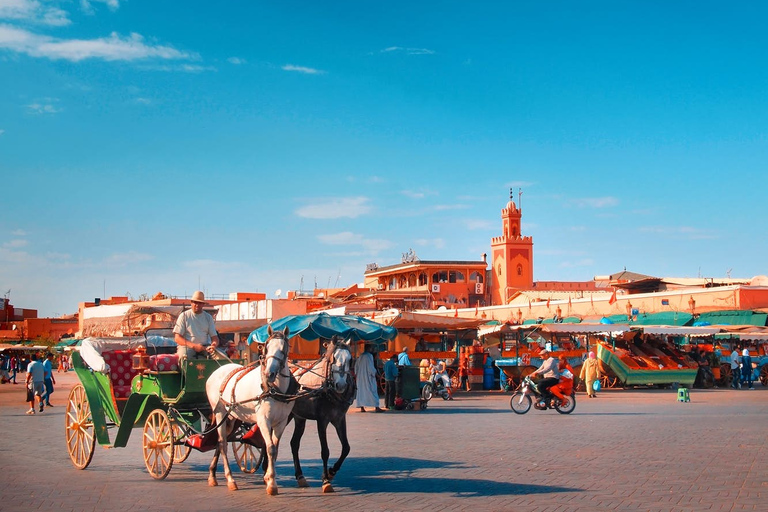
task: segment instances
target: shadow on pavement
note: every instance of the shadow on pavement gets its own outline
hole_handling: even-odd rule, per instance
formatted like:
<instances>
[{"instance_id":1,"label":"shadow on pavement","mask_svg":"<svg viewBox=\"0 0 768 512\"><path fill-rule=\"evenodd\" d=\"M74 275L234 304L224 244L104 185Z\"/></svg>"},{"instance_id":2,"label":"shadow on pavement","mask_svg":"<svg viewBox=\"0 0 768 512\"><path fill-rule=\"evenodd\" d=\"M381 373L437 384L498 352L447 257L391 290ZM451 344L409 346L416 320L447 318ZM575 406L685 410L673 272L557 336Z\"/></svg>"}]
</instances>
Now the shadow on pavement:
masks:
<instances>
[{"instance_id":1,"label":"shadow on pavement","mask_svg":"<svg viewBox=\"0 0 768 512\"><path fill-rule=\"evenodd\" d=\"M333 483L337 490L352 494L381 493L405 493L444 494L457 497L492 496L514 496L536 494L581 492L583 489L545 485L532 485L478 478L474 478L476 467L471 464L398 457L384 457L373 460L369 458L348 458ZM302 463L303 470L312 488L319 488L321 484L322 463L321 459L304 459ZM292 462L283 460L278 462L277 467L279 485L288 487L294 486ZM412 473L423 470L463 470L468 478L459 478L428 476L420 476ZM233 466L234 477L240 481L253 481L260 485L260 471L252 475L245 475ZM194 464L187 468L195 472L207 473L208 465ZM196 481L195 477L178 479L181 481ZM223 481L223 472L219 466L220 485ZM201 477L200 481L204 482L206 477ZM330 463L336 461L332 456Z\"/></svg>"}]
</instances>

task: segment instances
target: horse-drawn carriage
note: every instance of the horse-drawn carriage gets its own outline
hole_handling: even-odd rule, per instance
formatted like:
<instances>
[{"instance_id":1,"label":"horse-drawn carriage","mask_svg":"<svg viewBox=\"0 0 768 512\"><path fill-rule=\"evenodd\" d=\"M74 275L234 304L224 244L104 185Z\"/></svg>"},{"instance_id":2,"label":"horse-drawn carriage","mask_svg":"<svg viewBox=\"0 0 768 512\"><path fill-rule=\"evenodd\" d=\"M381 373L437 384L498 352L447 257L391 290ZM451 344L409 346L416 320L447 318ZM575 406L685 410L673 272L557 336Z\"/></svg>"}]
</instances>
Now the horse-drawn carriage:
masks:
<instances>
[{"instance_id":1,"label":"horse-drawn carriage","mask_svg":"<svg viewBox=\"0 0 768 512\"><path fill-rule=\"evenodd\" d=\"M105 447L125 447L134 428L141 428L144 461L149 474L156 479L165 479L174 464L185 461L193 447L201 451L214 448L215 444L201 442L211 411L206 395L205 387L208 377L224 363L219 360L202 359L178 360L174 340L160 335L148 335L144 337L118 338L86 338L78 351L72 352L72 365L80 381L70 392L65 415L65 430L67 449L73 466L84 470L91 463L96 442ZM254 472L259 463L261 453L257 447L241 437L248 430L234 432L231 437L236 460L243 472ZM117 431L110 440L110 429Z\"/></svg>"}]
</instances>

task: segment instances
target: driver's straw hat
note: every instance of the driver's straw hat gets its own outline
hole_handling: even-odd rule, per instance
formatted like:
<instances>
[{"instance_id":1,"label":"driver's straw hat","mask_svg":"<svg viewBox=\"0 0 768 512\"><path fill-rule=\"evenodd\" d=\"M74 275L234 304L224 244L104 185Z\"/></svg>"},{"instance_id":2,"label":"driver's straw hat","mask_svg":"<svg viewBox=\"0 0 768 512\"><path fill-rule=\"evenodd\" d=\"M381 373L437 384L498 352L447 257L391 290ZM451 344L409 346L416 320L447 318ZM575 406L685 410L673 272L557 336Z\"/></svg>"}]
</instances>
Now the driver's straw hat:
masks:
<instances>
[{"instance_id":1,"label":"driver's straw hat","mask_svg":"<svg viewBox=\"0 0 768 512\"><path fill-rule=\"evenodd\" d=\"M205 299L204 294L203 292L198 290L193 293L191 300L191 302L194 302L205 303Z\"/></svg>"}]
</instances>

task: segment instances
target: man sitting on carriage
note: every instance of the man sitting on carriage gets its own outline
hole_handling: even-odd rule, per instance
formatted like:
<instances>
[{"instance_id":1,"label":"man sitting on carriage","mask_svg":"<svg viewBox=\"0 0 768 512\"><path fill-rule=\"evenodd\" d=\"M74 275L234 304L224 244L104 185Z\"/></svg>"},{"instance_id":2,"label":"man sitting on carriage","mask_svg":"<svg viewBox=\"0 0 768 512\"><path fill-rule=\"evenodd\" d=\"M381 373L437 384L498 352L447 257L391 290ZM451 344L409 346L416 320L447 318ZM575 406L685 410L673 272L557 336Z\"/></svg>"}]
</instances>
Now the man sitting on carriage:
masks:
<instances>
[{"instance_id":1,"label":"man sitting on carriage","mask_svg":"<svg viewBox=\"0 0 768 512\"><path fill-rule=\"evenodd\" d=\"M202 309L206 303L203 291L195 291L191 300L192 308L180 314L174 327L174 339L178 346L177 352L180 363L182 359L207 358L219 344L219 340L212 316Z\"/></svg>"}]
</instances>

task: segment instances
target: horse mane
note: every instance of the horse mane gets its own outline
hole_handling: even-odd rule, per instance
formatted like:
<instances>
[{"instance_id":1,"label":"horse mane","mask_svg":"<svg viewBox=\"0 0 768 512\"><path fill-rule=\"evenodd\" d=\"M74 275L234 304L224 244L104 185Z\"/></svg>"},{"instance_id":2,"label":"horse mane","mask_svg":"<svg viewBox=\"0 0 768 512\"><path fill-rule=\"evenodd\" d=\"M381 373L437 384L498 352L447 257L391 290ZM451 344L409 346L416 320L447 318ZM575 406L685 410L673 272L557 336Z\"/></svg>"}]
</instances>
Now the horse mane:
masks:
<instances>
[{"instance_id":1,"label":"horse mane","mask_svg":"<svg viewBox=\"0 0 768 512\"><path fill-rule=\"evenodd\" d=\"M348 346L334 337L330 340L326 350L320 358L307 368L298 368L292 372L294 376L302 387L316 389L322 387L328 377L328 373L331 366L331 359L334 353L337 348L345 349L351 353Z\"/></svg>"}]
</instances>

